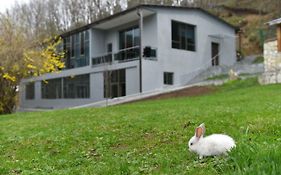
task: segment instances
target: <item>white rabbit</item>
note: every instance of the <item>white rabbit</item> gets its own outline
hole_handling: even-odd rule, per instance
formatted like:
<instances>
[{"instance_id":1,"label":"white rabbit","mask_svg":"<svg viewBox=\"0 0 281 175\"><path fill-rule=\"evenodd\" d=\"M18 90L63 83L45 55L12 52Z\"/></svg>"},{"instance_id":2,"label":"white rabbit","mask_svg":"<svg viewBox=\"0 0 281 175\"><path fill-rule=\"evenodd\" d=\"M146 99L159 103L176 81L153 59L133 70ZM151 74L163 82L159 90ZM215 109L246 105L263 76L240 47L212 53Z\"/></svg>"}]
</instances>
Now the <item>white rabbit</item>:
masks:
<instances>
[{"instance_id":1,"label":"white rabbit","mask_svg":"<svg viewBox=\"0 0 281 175\"><path fill-rule=\"evenodd\" d=\"M189 150L198 154L200 159L201 159L205 156L214 156L218 155L225 154L229 151L236 146L234 141L230 136L222 134L213 134L209 136L203 138L203 137L205 133L205 126L203 122L200 126L195 129L195 135L190 139L188 144L189 148Z\"/></svg>"}]
</instances>

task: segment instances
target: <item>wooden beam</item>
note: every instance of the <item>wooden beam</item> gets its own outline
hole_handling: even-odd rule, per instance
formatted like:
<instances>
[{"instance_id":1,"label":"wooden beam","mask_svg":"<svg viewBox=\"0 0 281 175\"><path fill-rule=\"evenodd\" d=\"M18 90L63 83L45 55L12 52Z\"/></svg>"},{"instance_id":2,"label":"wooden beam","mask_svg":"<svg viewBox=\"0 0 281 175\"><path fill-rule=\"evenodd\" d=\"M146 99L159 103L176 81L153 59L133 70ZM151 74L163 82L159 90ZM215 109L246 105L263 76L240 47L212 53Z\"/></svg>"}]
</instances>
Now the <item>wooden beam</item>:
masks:
<instances>
[{"instance_id":1,"label":"wooden beam","mask_svg":"<svg viewBox=\"0 0 281 175\"><path fill-rule=\"evenodd\" d=\"M277 42L278 52L281 52L281 25L280 23L277 27Z\"/></svg>"}]
</instances>

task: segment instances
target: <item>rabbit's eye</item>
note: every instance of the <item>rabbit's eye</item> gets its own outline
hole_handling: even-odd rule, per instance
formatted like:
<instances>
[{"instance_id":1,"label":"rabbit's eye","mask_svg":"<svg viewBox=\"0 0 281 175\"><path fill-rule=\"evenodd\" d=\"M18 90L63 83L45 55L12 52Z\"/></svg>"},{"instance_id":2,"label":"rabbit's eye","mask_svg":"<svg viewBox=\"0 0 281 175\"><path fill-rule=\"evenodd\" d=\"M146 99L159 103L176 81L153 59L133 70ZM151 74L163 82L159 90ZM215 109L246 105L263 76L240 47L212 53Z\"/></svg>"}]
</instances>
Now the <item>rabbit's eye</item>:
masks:
<instances>
[{"instance_id":1,"label":"rabbit's eye","mask_svg":"<svg viewBox=\"0 0 281 175\"><path fill-rule=\"evenodd\" d=\"M190 143L190 145L193 145L193 143Z\"/></svg>"}]
</instances>

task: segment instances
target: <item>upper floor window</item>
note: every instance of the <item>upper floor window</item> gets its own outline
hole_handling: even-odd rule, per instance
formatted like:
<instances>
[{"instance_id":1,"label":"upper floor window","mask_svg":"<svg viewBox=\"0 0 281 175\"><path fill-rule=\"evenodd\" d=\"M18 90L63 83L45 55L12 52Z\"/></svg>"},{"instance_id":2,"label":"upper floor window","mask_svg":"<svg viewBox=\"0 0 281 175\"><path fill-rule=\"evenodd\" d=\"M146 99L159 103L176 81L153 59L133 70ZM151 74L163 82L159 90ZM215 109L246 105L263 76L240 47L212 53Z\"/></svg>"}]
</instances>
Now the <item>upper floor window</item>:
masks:
<instances>
[{"instance_id":1,"label":"upper floor window","mask_svg":"<svg viewBox=\"0 0 281 175\"><path fill-rule=\"evenodd\" d=\"M72 68L85 66L89 64L89 32L87 31L83 31L81 32L80 32L64 38L64 49L66 52L65 60L65 64L67 69Z\"/></svg>"},{"instance_id":2,"label":"upper floor window","mask_svg":"<svg viewBox=\"0 0 281 175\"><path fill-rule=\"evenodd\" d=\"M134 28L125 29L127 30L120 31L119 36L119 48L122 49L134 47L134 46L138 46L139 44L139 37L140 39L139 32L139 28L137 27L132 27Z\"/></svg>"},{"instance_id":3,"label":"upper floor window","mask_svg":"<svg viewBox=\"0 0 281 175\"><path fill-rule=\"evenodd\" d=\"M85 51L85 46L84 48L85 44L84 32L83 31L80 35L80 46L81 44L80 49L80 55L84 55Z\"/></svg>"},{"instance_id":4,"label":"upper floor window","mask_svg":"<svg viewBox=\"0 0 281 175\"><path fill-rule=\"evenodd\" d=\"M74 36L71 36L71 48L70 46L71 53L71 57L72 57L76 56L74 54L75 50L74 52L75 46L75 41Z\"/></svg>"},{"instance_id":5,"label":"upper floor window","mask_svg":"<svg viewBox=\"0 0 281 175\"><path fill-rule=\"evenodd\" d=\"M195 26L193 25L183 23L174 21L172 21L172 48L187 50L191 51L195 51L196 49L195 44L196 46L195 39Z\"/></svg>"}]
</instances>

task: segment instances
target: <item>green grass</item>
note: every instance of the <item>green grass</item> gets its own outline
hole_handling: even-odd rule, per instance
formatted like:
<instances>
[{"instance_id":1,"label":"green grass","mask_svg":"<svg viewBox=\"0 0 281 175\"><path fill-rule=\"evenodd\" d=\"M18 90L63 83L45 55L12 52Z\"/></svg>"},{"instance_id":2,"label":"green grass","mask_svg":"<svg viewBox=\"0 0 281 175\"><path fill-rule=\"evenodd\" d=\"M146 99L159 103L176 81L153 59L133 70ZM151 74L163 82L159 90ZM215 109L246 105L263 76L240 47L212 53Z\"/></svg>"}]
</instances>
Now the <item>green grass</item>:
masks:
<instances>
[{"instance_id":1,"label":"green grass","mask_svg":"<svg viewBox=\"0 0 281 175\"><path fill-rule=\"evenodd\" d=\"M0 174L116 174L215 174L281 174L281 104L280 85L259 86L254 79L229 82L222 86L214 93L206 96L177 98L165 100L141 102L99 109L89 108L74 110L61 110L49 112L19 113L0 117ZM187 142L194 133L194 128L202 122L206 122L206 135L213 133L227 133L237 141L237 148L231 152L229 156L223 157L206 158L202 160L198 160L197 156L187 151Z\"/></svg>"}]
</instances>

